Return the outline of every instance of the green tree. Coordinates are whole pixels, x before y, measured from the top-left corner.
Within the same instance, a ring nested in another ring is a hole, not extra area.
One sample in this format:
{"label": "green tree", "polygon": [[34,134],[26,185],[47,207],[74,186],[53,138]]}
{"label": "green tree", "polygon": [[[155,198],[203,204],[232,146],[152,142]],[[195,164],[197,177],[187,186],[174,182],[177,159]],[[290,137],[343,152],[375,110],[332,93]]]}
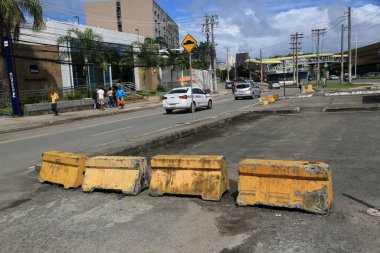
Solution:
{"label": "green tree", "polygon": [[[91,86],[89,82],[89,77],[88,72],[90,63],[101,64],[104,66],[110,61],[109,57],[112,57],[112,53],[104,46],[102,44],[103,39],[101,35],[96,33],[92,29],[86,28],[83,32],[77,28],[71,28],[67,30],[66,35],[59,37],[57,41],[59,45],[63,45],[65,48],[68,43],[71,49],[77,54],[84,59],[84,67],[83,71],[86,79],[87,92],[91,94]],[[68,51],[60,52],[60,57],[66,57],[69,52]]]}
{"label": "green tree", "polygon": [[26,16],[32,17],[33,21],[33,28],[37,30],[41,28],[43,24],[43,15],[42,8],[40,0],[0,0],[0,39],[1,43],[0,50],[0,63],[2,63],[2,77],[4,92],[6,89],[7,83],[5,64],[4,59],[2,55],[3,51],[3,36],[10,35],[14,40],[18,40],[20,32],[20,28],[22,24],[26,23]]}

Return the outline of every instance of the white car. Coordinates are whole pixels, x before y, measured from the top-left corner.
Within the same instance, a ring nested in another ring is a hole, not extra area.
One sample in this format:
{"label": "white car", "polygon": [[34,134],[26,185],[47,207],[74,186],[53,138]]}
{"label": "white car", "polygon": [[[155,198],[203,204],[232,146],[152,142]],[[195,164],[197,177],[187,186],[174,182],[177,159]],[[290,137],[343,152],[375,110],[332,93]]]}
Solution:
{"label": "white car", "polygon": [[164,108],[168,114],[172,113],[174,109],[186,109],[191,112],[194,111],[198,108],[205,107],[211,110],[212,106],[212,100],[211,96],[199,88],[193,87],[193,106],[191,103],[191,87],[181,87],[179,88],[175,88],[171,90],[168,94],[164,95],[162,103]]}
{"label": "white car", "polygon": [[338,76],[334,75],[330,75],[329,79],[332,80],[337,80],[340,78]]}

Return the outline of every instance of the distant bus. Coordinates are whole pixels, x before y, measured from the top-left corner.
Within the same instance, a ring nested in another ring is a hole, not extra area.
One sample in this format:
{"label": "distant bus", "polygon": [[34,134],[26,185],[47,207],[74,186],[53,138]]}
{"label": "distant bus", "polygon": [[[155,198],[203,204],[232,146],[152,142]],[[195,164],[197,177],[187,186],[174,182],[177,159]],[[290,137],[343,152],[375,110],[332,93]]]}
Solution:
{"label": "distant bus", "polygon": [[[270,72],[266,73],[267,77],[267,81],[271,86],[275,87],[279,87],[284,85],[288,86],[293,85],[293,71],[287,71],[285,74],[285,79],[284,76],[284,72],[282,71],[272,71],[274,72]],[[308,72],[306,71],[299,71],[299,80],[306,84],[308,83]]]}

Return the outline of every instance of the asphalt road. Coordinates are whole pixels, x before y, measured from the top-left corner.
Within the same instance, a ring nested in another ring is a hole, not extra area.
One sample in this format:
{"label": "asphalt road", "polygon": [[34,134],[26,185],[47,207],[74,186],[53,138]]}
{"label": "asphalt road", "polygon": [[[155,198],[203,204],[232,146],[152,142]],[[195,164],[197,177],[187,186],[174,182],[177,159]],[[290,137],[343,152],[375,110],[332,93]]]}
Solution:
{"label": "asphalt road", "polygon": [[[198,198],[166,196],[159,198],[149,197],[147,190],[137,196],[124,196],[118,193],[102,192],[86,194],[78,190],[65,190],[61,187],[47,184],[38,184],[35,180],[23,185],[30,194],[19,198],[17,202],[0,211],[0,252],[192,252],[379,252],[380,218],[366,214],[367,207],[343,195],[347,194],[375,206],[380,206],[379,163],[380,137],[378,133],[380,125],[380,116],[378,112],[357,112],[335,113],[306,112],[292,115],[262,115],[251,121],[240,121],[235,124],[217,128],[188,138],[179,139],[174,143],[138,154],[149,158],[157,154],[211,154],[224,155],[227,159],[231,190],[218,202],[203,201]],[[247,158],[278,159],[319,161],[329,163],[333,169],[333,184],[334,198],[332,210],[328,215],[316,215],[294,210],[260,207],[238,207],[234,205],[237,192],[237,162]],[[245,104],[250,101],[238,101]]]}
{"label": "asphalt road", "polygon": [[[25,188],[25,184],[30,183],[30,179],[22,176],[28,172],[27,168],[40,161],[40,157],[43,152],[50,150],[56,150],[70,152],[83,152],[89,148],[100,147],[116,143],[125,140],[132,140],[168,129],[178,127],[190,123],[192,118],[191,114],[184,111],[176,111],[170,115],[166,114],[162,108],[156,108],[142,111],[73,122],[65,124],[46,127],[24,131],[4,134],[0,134],[0,158],[1,162],[0,175],[0,208],[7,205],[15,199],[28,193],[29,189]],[[217,97],[214,101],[213,110],[200,110],[195,113],[195,121],[202,121],[217,117],[231,111],[242,110],[247,107],[255,106],[259,103],[258,99],[248,99],[235,101],[232,94]],[[282,95],[284,90],[276,90],[263,93],[265,95],[276,93]],[[286,90],[289,95],[298,92],[298,89],[288,89]]]}

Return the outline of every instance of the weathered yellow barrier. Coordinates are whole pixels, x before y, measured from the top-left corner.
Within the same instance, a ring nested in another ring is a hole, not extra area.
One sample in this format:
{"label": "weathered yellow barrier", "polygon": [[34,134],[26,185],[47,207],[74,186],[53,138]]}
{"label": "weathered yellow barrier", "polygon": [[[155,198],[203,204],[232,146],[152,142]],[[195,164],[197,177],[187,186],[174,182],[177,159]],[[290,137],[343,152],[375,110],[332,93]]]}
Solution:
{"label": "weathered yellow barrier", "polygon": [[317,162],[289,161],[275,160],[266,160],[248,159],[240,162],[238,167],[239,173],[239,179],[238,183],[239,193],[237,200],[237,204],[241,206],[259,204],[273,206],[304,209],[304,210],[316,213],[324,213],[328,212],[333,199],[331,172],[331,168],[328,164]]}
{"label": "weathered yellow barrier", "polygon": [[219,201],[224,193],[229,190],[229,183],[226,166],[226,159],[222,156],[192,156],[170,155],[160,155],[152,158],[151,163],[151,180],[149,190],[151,196],[161,196],[166,193],[171,194],[196,195],[200,195],[203,200]]}
{"label": "weathered yellow barrier", "polygon": [[307,88],[307,92],[309,93],[314,92],[313,87],[312,85],[308,85]]}
{"label": "weathered yellow barrier", "polygon": [[82,188],[84,192],[89,192],[96,189],[115,190],[121,191],[125,194],[136,195],[146,188],[148,187],[147,176],[147,160],[143,157],[133,157],[111,156],[97,156],[89,159],[86,164],[86,171],[84,181]]}
{"label": "weathered yellow barrier", "polygon": [[272,95],[275,101],[281,100],[280,99],[278,94],[274,94]]}
{"label": "weathered yellow barrier", "polygon": [[42,165],[38,179],[40,183],[46,182],[50,182],[63,185],[66,188],[76,188],[83,184],[83,178],[85,170],[85,165],[87,160],[87,156],[83,155],[63,152],[55,151],[50,151],[42,153]]}

